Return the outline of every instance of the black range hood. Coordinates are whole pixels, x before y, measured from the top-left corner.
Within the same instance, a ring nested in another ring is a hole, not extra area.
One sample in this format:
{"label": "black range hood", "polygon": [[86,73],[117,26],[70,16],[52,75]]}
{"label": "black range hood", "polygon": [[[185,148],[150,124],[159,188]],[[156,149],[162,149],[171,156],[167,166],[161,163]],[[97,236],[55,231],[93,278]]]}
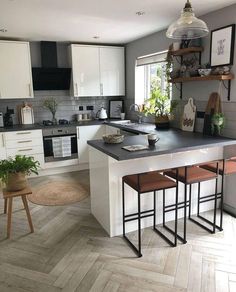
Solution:
{"label": "black range hood", "polygon": [[42,68],[32,68],[33,82],[33,86],[34,90],[68,90],[70,87],[71,72],[71,68],[58,68],[57,61],[57,46],[56,42],[49,42],[43,41],[40,43],[41,47],[41,54]]}

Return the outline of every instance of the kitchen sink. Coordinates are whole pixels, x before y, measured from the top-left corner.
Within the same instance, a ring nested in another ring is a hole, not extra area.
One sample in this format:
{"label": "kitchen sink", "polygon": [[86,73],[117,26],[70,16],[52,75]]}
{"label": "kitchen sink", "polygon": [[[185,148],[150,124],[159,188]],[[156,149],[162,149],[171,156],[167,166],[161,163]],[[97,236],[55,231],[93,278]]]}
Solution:
{"label": "kitchen sink", "polygon": [[111,123],[113,123],[124,126],[126,126],[130,127],[140,125],[136,122],[132,122],[131,120],[121,120],[119,121],[115,121]]}

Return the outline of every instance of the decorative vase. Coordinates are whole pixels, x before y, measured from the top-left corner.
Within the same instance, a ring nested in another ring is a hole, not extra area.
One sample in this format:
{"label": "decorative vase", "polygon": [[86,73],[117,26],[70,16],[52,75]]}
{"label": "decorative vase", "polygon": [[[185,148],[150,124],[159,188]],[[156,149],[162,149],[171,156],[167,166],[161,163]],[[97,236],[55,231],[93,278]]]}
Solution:
{"label": "decorative vase", "polygon": [[9,173],[8,178],[6,183],[6,187],[7,191],[18,191],[22,190],[27,187],[27,180],[24,172],[18,172],[16,173]]}
{"label": "decorative vase", "polygon": [[56,112],[53,112],[52,114],[53,118],[52,116],[52,121],[53,125],[56,125],[57,124],[57,120],[55,116],[56,114]]}
{"label": "decorative vase", "polygon": [[156,129],[168,129],[169,127],[169,119],[168,115],[164,115],[162,116],[157,116],[155,117],[155,121]]}

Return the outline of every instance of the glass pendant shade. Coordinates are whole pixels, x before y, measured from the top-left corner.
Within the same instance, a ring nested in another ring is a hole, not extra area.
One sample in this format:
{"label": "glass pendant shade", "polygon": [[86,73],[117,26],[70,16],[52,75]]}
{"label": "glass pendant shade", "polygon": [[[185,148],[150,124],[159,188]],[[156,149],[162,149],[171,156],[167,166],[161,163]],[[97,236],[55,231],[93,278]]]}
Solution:
{"label": "glass pendant shade", "polygon": [[178,39],[185,40],[201,38],[207,36],[209,32],[209,30],[205,22],[197,18],[194,13],[191,4],[188,0],[181,14],[181,17],[175,22],[170,25],[166,33],[166,37],[173,39]]}

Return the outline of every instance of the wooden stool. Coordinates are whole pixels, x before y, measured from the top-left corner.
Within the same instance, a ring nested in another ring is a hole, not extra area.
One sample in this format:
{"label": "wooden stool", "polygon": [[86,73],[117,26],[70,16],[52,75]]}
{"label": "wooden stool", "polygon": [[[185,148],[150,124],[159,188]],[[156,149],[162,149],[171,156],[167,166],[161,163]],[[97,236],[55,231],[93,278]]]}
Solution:
{"label": "wooden stool", "polygon": [[10,238],[11,234],[11,230],[12,214],[12,210],[13,198],[21,196],[25,210],[26,210],[27,217],[29,224],[31,232],[33,233],[34,231],[33,225],[30,213],[26,196],[33,193],[30,187],[26,187],[26,188],[20,191],[13,191],[15,192],[8,191],[5,189],[3,189],[4,207],[4,211],[5,215],[6,213],[8,214],[7,225],[7,237]]}

